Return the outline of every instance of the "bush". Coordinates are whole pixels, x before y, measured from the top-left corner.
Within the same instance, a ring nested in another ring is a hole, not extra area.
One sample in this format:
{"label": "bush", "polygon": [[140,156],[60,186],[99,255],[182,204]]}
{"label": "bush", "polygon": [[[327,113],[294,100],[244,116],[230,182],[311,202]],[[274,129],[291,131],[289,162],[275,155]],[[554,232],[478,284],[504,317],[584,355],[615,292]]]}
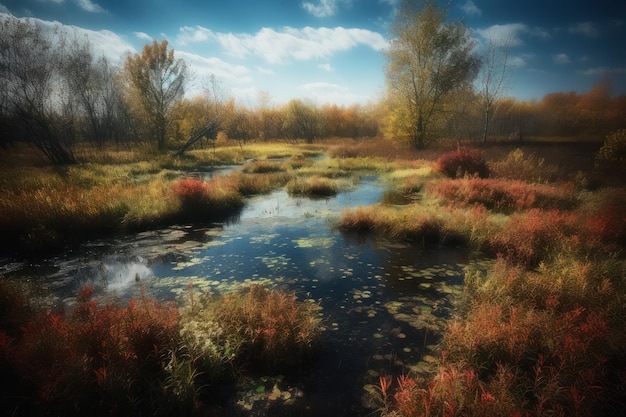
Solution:
{"label": "bush", "polygon": [[445,153],[436,162],[437,169],[450,178],[455,178],[467,175],[472,176],[477,175],[482,178],[488,177],[489,171],[487,164],[481,151],[480,150],[466,147],[459,147],[456,151]]}
{"label": "bush", "polygon": [[[166,382],[169,374],[167,368],[171,352],[175,351],[178,332],[178,314],[174,305],[159,303],[144,297],[138,302],[131,300],[126,308],[109,305],[100,306],[92,297],[93,288],[84,286],[79,292],[78,304],[71,314],[47,311],[40,312],[21,328],[22,333],[11,339],[11,345],[0,342],[0,350],[6,362],[2,366],[3,372],[13,376],[12,391],[1,393],[3,406],[9,408],[17,415],[118,415],[167,414],[168,403],[177,401],[174,395],[168,397]],[[192,402],[186,405],[192,409]],[[6,336],[3,329],[0,334]]]}
{"label": "bush", "polygon": [[626,160],[626,128],[609,133],[606,137],[603,145],[598,152],[596,159],[599,165],[611,168],[612,167],[620,167]]}
{"label": "bush", "polygon": [[217,217],[221,217],[230,215],[243,206],[242,196],[238,191],[231,180],[226,177],[220,177],[210,182],[206,182],[200,179],[190,178],[181,179],[176,182],[172,189],[174,194],[179,200],[181,204],[181,209],[180,216],[187,220],[213,220]]}

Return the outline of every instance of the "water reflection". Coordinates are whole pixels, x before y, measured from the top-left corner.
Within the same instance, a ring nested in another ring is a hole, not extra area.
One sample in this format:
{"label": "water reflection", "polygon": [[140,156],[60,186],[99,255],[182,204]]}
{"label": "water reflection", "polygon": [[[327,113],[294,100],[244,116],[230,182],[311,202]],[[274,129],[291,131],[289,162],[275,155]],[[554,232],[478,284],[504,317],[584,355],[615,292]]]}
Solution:
{"label": "water reflection", "polygon": [[[277,403],[271,406],[273,415],[292,415],[295,406],[302,415],[363,415],[368,413],[365,395],[381,374],[406,371],[423,372],[432,355],[451,306],[451,298],[460,291],[463,278],[463,266],[472,261],[465,250],[426,249],[355,235],[342,235],[330,227],[346,206],[371,205],[381,200],[383,191],[374,177],[364,178],[353,190],[325,199],[292,198],[283,190],[250,198],[237,221],[223,225],[179,226],[89,243],[79,250],[33,265],[12,266],[0,273],[15,279],[33,277],[59,300],[70,303],[80,285],[90,282],[101,297],[118,300],[138,296],[140,287],[160,299],[173,300],[187,295],[189,282],[200,290],[218,292],[231,291],[243,282],[262,282],[295,291],[301,299],[312,299],[322,306],[326,325],[323,350],[313,368],[302,374],[281,376],[277,389],[297,388],[299,395],[281,409]],[[268,397],[246,391],[246,383],[253,387],[255,376],[250,374],[230,405],[244,407],[248,415],[267,415]]]}

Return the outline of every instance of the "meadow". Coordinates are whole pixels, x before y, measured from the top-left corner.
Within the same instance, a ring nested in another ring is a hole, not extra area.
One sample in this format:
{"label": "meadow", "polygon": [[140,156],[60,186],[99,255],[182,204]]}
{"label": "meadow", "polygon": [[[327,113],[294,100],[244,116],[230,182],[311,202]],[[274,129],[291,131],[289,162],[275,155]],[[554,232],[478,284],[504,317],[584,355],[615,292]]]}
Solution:
{"label": "meadow", "polygon": [[[588,416],[621,415],[626,404],[626,332],[623,321],[626,310],[626,267],[622,253],[626,242],[626,190],[614,171],[600,171],[594,156],[601,145],[537,142],[522,146],[494,144],[482,149],[446,144],[421,152],[375,140],[337,140],[315,145],[255,144],[192,151],[182,158],[114,150],[84,155],[85,163],[55,169],[23,156],[3,165],[0,175],[0,230],[10,243],[5,249],[27,254],[49,253],[90,237],[139,231],[170,224],[221,222],[241,209],[247,197],[284,187],[289,194],[325,197],[349,188],[360,175],[377,175],[388,188],[384,199],[375,205],[343,210],[334,226],[341,231],[436,247],[466,247],[495,259],[489,270],[466,270],[464,291],[455,301],[455,307],[438,348],[439,357],[427,378],[410,373],[381,375],[372,399],[380,416]],[[2,393],[2,411],[10,415],[104,415],[111,411],[128,415],[208,414],[214,391],[232,382],[243,363],[267,370],[301,366],[314,357],[319,346],[322,318],[314,303],[302,301],[289,291],[253,285],[231,294],[205,294],[190,285],[188,293],[178,304],[156,301],[146,295],[125,305],[99,304],[88,287],[81,288],[73,308],[59,311],[41,308],[37,295],[21,284],[0,279],[0,367],[3,385],[12,388]],[[208,179],[198,174],[216,166],[242,163],[242,170]]]}

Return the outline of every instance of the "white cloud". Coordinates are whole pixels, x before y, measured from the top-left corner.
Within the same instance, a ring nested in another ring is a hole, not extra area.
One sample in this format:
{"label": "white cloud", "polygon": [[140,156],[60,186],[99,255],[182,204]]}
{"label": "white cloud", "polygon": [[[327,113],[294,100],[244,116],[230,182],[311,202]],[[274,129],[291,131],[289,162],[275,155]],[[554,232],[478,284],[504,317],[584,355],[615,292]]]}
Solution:
{"label": "white cloud", "polygon": [[514,56],[509,58],[508,64],[515,68],[525,66],[527,60],[522,56]]}
{"label": "white cloud", "polygon": [[192,27],[188,26],[184,26],[179,29],[179,34],[176,39],[178,43],[182,45],[186,45],[189,43],[199,42],[203,42],[215,39],[216,37],[215,33],[209,29],[200,26]]}
{"label": "white cloud", "polygon": [[95,3],[90,0],[75,0],[76,4],[82,9],[88,12],[95,13],[104,13],[105,11],[101,6],[96,3]]}
{"label": "white cloud", "polygon": [[7,7],[0,3],[0,14],[4,14],[11,15],[11,13]]}
{"label": "white cloud", "polygon": [[139,39],[150,41],[154,40],[153,39],[153,37],[144,32],[134,32],[134,35]]}
{"label": "white cloud", "polygon": [[482,10],[480,10],[472,0],[467,0],[464,4],[460,6],[463,11],[468,15],[474,15],[481,16],[482,14]]}
{"label": "white cloud", "polygon": [[29,23],[38,25],[42,30],[43,34],[53,40],[58,39],[58,34],[64,34],[79,39],[86,38],[90,43],[95,56],[105,56],[114,65],[120,65],[123,61],[128,53],[136,53],[136,49],[120,35],[108,30],[95,31],[71,25],[65,25],[56,21],[49,21],[36,18],[18,18],[4,14],[0,18],[0,19],[7,18],[8,19],[15,18]]}
{"label": "white cloud", "polygon": [[269,28],[263,28],[253,35],[242,33],[219,33],[199,26],[194,28],[188,27],[181,28],[177,40],[183,45],[193,42],[217,41],[228,55],[239,58],[244,58],[250,55],[256,55],[262,57],[267,63],[280,64],[290,59],[300,60],[327,59],[335,53],[348,50],[363,45],[379,51],[387,47],[388,43],[381,34],[369,30],[352,28],[348,29],[341,27],[329,28],[323,27],[317,28],[307,27],[300,29],[286,27],[279,31]]}
{"label": "white cloud", "polygon": [[538,27],[531,28],[525,24],[521,23],[514,23],[501,25],[496,24],[484,29],[477,29],[476,31],[480,36],[496,45],[503,45],[507,43],[511,46],[515,46],[523,44],[522,36],[525,35],[546,39],[550,37],[549,33],[543,29]]}
{"label": "white cloud", "polygon": [[266,75],[273,75],[274,73],[274,71],[272,69],[260,67],[258,67],[256,68],[259,73]]}
{"label": "white cloud", "polygon": [[189,68],[197,77],[201,79],[208,76],[214,75],[221,80],[226,80],[230,82],[241,83],[252,82],[249,75],[250,71],[247,67],[240,65],[234,65],[215,57],[210,57],[206,58],[199,55],[188,52],[177,50],[175,53],[176,57],[183,59]]}
{"label": "white cloud", "polygon": [[332,16],[337,12],[337,7],[336,0],[320,0],[318,5],[308,2],[302,3],[302,7],[309,13],[314,16],[320,18]]}
{"label": "white cloud", "polygon": [[319,104],[324,104],[331,103],[341,105],[350,105],[356,103],[363,103],[368,101],[371,97],[350,93],[349,89],[332,83],[320,82],[310,83],[301,85],[298,89],[302,91],[305,96],[314,100]]}
{"label": "white cloud", "polygon": [[566,64],[571,63],[571,60],[567,54],[563,53],[560,53],[553,56],[553,62],[557,64]]}
{"label": "white cloud", "polygon": [[319,63],[318,68],[328,72],[330,72],[334,71],[334,69],[331,64],[326,63],[324,64],[320,64]]}
{"label": "white cloud", "polygon": [[574,25],[568,28],[568,32],[575,34],[579,34],[588,37],[593,38],[599,36],[599,31],[597,27],[593,23],[589,22],[585,22]]}

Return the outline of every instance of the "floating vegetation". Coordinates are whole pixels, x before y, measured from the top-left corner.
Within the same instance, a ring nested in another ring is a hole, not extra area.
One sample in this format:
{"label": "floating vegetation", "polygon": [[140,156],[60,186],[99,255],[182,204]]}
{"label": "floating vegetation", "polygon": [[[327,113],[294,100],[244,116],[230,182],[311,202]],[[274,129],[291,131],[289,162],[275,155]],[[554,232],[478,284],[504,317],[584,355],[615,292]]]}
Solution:
{"label": "floating vegetation", "polygon": [[334,237],[310,237],[312,238],[307,238],[293,239],[292,241],[295,245],[295,247],[300,248],[312,248],[314,247],[327,249],[328,248],[335,244],[336,240]]}

